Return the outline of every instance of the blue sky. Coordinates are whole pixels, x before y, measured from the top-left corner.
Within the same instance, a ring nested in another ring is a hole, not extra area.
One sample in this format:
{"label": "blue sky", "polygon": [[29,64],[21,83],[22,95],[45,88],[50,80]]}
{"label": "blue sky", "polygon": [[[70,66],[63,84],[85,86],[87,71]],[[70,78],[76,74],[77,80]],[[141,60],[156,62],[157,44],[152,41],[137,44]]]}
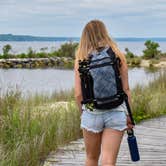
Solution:
{"label": "blue sky", "polygon": [[39,36],[53,36],[80,37],[83,28],[87,22],[93,19],[99,19],[103,21],[106,25],[109,32],[112,37],[166,37],[166,1],[164,0],[0,0],[0,34],[5,33],[19,34],[23,34]]}

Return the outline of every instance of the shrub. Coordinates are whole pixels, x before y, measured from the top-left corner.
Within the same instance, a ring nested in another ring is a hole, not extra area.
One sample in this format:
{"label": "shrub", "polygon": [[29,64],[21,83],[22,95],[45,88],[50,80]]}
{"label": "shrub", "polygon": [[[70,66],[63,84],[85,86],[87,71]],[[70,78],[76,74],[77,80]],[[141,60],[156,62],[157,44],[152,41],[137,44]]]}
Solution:
{"label": "shrub", "polygon": [[134,58],[135,56],[131,51],[130,52],[128,48],[125,48],[126,54],[125,54],[127,59],[130,58]]}
{"label": "shrub", "polygon": [[39,58],[47,58],[48,57],[47,53],[43,52],[38,52],[37,54],[36,52],[36,57]]}
{"label": "shrub", "polygon": [[56,52],[58,53],[54,53],[58,56],[69,57],[74,58],[76,49],[78,45],[78,43],[74,43],[70,42],[68,43],[62,44],[60,48],[60,50],[59,48]]}
{"label": "shrub", "polygon": [[147,47],[145,48],[147,49],[143,50],[143,57],[146,59],[157,58],[161,52],[161,51],[157,49],[160,47],[159,44],[150,40],[148,40],[143,44]]}
{"label": "shrub", "polygon": [[9,56],[9,53],[12,48],[12,46],[8,44],[6,45],[4,45],[3,49],[2,47],[3,53],[3,58],[5,58],[5,59],[9,58],[10,54]]}
{"label": "shrub", "polygon": [[18,58],[28,58],[28,55],[24,53],[22,53],[15,56]]}
{"label": "shrub", "polygon": [[29,46],[27,53],[28,58],[35,58],[36,56],[35,55],[35,51],[32,51],[34,50],[30,47]]}
{"label": "shrub", "polygon": [[135,57],[130,59],[128,57],[127,62],[130,66],[139,66],[141,62],[141,58],[139,57]]}

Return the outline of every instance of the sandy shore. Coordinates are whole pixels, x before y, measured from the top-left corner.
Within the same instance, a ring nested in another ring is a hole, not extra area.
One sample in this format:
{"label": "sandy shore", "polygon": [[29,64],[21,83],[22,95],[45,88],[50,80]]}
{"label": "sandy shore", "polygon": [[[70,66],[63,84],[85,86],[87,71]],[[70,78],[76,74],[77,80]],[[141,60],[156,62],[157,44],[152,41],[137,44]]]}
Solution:
{"label": "sandy shore", "polygon": [[[159,63],[154,63],[153,66],[156,67],[162,68],[166,68],[166,60],[162,60],[164,61],[160,61]],[[140,66],[143,67],[150,67],[150,62],[151,64],[150,60],[141,60],[141,62]]]}

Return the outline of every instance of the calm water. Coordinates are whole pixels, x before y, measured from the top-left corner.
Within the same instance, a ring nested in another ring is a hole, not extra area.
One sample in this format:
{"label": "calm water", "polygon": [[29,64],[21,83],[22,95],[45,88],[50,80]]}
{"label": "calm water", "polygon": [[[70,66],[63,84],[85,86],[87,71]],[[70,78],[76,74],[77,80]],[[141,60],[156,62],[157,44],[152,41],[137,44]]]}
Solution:
{"label": "calm water", "polygon": [[[12,53],[16,54],[17,53],[27,52],[28,48],[30,47],[34,50],[38,52],[39,52],[41,48],[49,48],[44,51],[49,52],[58,49],[62,43],[64,43],[67,41],[57,41],[55,42],[0,42],[0,53],[2,53],[2,49],[4,45],[9,44],[12,46]],[[118,47],[119,47],[121,51],[126,52],[124,51],[126,47],[130,49],[129,50],[137,55],[142,55],[142,50],[144,50],[145,49],[144,42],[135,42],[137,41],[131,42],[123,41],[119,41],[118,43],[117,41]],[[163,50],[161,51],[166,52],[166,42],[162,41],[164,42],[158,42],[160,46],[160,50]]]}
{"label": "calm water", "polygon": [[[74,74],[73,70],[51,69],[0,69],[0,89],[1,93],[5,93],[7,89],[12,88],[12,89],[18,87],[23,93],[23,95],[27,95],[29,93],[36,93],[34,92],[42,93],[52,94],[54,91],[65,90],[71,89],[74,85]],[[41,48],[45,48],[47,47],[46,51],[52,51],[59,48],[61,44],[66,42],[67,41],[59,42],[61,41],[57,42],[0,42],[0,52],[2,52],[2,49],[4,45],[8,44],[12,45],[12,52],[16,54],[17,53],[19,53],[26,52],[29,47],[33,47],[31,48],[36,51],[40,51]],[[131,88],[132,88],[137,84],[145,85],[151,80],[152,80],[155,74],[153,73],[148,72],[144,69],[142,68],[132,68],[134,69],[129,69],[129,83]],[[134,53],[138,55],[141,55],[144,48],[144,42],[122,42],[122,41],[117,43],[119,47],[123,52],[126,47],[127,47]],[[162,51],[166,52],[166,42],[159,42]]]}
{"label": "calm water", "polygon": [[[54,92],[55,91],[63,90],[67,90],[71,89],[74,85],[74,71],[72,70],[52,69],[0,69],[0,83],[1,93],[3,93],[8,89],[14,88],[14,90],[17,86],[23,93],[23,95],[26,95],[30,93],[33,94],[36,92],[41,93],[45,93],[50,94]],[[133,69],[129,69],[129,84],[132,89],[136,84],[146,85],[151,79],[152,81],[155,75],[155,74],[151,72],[146,71],[144,68],[131,68]]]}

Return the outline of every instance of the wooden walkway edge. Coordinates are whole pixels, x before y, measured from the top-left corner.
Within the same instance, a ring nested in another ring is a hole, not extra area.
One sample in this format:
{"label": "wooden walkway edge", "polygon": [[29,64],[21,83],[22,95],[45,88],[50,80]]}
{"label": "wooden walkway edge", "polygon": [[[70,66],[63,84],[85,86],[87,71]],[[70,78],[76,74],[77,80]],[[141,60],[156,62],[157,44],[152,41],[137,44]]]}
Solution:
{"label": "wooden walkway edge", "polygon": [[[139,149],[140,157],[140,161],[136,162],[131,161],[127,140],[127,133],[125,132],[121,145],[117,160],[117,165],[115,166],[166,166],[166,116],[162,116],[160,117],[143,121],[135,126],[135,136],[136,136]],[[45,161],[44,166],[84,166],[85,158],[85,151],[83,139],[82,138],[75,141],[70,142],[67,146],[61,147],[55,152],[50,153]]]}

